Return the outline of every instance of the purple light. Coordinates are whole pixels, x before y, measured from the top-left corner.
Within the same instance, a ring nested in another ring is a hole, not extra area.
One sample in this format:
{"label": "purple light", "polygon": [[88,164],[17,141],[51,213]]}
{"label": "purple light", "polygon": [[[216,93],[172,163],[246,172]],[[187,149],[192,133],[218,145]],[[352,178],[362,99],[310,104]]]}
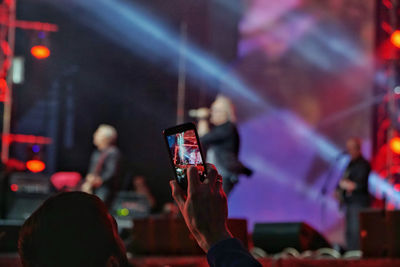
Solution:
{"label": "purple light", "polygon": [[32,150],[35,154],[36,153],[40,152],[40,146],[38,145],[34,145],[32,146]]}
{"label": "purple light", "polygon": [[41,39],[44,39],[46,37],[45,32],[41,31],[38,33],[38,37]]}

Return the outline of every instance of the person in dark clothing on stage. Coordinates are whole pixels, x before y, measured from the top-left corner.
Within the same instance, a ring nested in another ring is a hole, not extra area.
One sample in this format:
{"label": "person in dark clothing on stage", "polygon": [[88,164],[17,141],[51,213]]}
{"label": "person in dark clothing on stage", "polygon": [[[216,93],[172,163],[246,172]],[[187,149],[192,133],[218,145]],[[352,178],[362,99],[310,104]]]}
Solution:
{"label": "person in dark clothing on stage", "polygon": [[[206,108],[197,109],[197,116],[199,119],[198,128],[201,144],[205,146],[207,150],[207,162],[214,164],[216,166],[223,178],[223,189],[227,196],[229,195],[235,185],[238,181],[238,176],[242,173],[247,175],[251,175],[251,170],[245,167],[238,159],[240,140],[238,132],[235,124],[236,118],[233,105],[229,98],[221,95],[218,95],[216,99],[212,104],[210,109]],[[215,126],[210,129],[208,121],[210,115],[210,122]]]}
{"label": "person in dark clothing on stage", "polygon": [[348,250],[357,250],[360,248],[359,219],[359,213],[364,209],[369,207],[370,203],[370,198],[368,188],[368,177],[371,169],[370,164],[361,154],[361,141],[357,138],[352,138],[347,141],[346,147],[349,154],[350,154],[351,160],[346,169],[342,179],[340,181],[338,187],[341,195],[341,199],[346,211],[346,241]]}
{"label": "person in dark clothing on stage", "polygon": [[227,226],[227,220],[228,212],[226,195],[222,189],[222,179],[215,167],[211,164],[206,164],[207,173],[206,179],[201,183],[197,167],[190,167],[187,174],[188,182],[188,188],[186,193],[175,180],[170,181],[173,196],[182,214],[189,229],[199,245],[207,254],[207,258],[208,262],[211,267],[261,267],[261,265],[244,247],[238,239],[233,238]]}
{"label": "person in dark clothing on stage", "polygon": [[117,138],[117,133],[114,127],[105,124],[101,124],[93,135],[93,143],[98,149],[92,153],[88,173],[82,186],[82,191],[89,193],[93,193],[100,197],[105,203],[108,208],[110,208],[118,190],[121,160],[121,154],[119,150],[115,145]]}

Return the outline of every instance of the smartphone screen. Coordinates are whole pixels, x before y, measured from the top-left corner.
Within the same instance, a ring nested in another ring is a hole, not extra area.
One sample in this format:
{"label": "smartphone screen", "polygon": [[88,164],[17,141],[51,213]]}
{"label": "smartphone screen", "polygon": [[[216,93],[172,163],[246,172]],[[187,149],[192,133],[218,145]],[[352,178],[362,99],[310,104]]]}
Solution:
{"label": "smartphone screen", "polygon": [[180,125],[172,128],[170,128],[164,131],[164,134],[168,147],[170,158],[174,169],[177,182],[184,188],[187,188],[187,178],[186,174],[187,170],[190,166],[196,166],[198,170],[201,177],[203,176],[204,172],[204,165],[201,148],[199,144],[198,137],[194,124],[189,123],[189,124]]}

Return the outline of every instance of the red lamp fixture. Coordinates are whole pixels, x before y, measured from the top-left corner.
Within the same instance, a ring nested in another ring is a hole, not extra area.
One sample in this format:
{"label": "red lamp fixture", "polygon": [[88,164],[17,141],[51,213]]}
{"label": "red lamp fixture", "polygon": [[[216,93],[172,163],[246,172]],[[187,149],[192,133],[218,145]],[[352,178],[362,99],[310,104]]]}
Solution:
{"label": "red lamp fixture", "polygon": [[391,139],[389,143],[390,148],[394,153],[399,154],[400,154],[400,137],[395,137]]}
{"label": "red lamp fixture", "polygon": [[400,48],[400,30],[397,30],[393,32],[390,38],[392,44],[398,48]]}
{"label": "red lamp fixture", "polygon": [[11,183],[10,188],[12,192],[17,192],[19,190],[19,186],[16,184],[12,184]]}
{"label": "red lamp fixture", "polygon": [[26,162],[26,165],[27,169],[34,173],[37,173],[43,171],[46,167],[45,163],[43,161],[37,160],[30,160]]}
{"label": "red lamp fixture", "polygon": [[49,57],[51,53],[48,47],[41,45],[36,45],[31,48],[31,53],[35,58],[40,59],[44,59]]}

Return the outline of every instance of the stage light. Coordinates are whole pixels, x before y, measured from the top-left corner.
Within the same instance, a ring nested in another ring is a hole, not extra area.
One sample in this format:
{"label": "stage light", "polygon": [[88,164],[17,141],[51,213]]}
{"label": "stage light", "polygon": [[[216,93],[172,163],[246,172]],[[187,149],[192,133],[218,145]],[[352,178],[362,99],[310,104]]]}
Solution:
{"label": "stage light", "polygon": [[33,46],[31,49],[31,53],[35,58],[40,59],[44,59],[49,57],[50,55],[50,50],[46,46],[40,45],[36,45],[38,46]]}
{"label": "stage light", "polygon": [[398,48],[400,48],[400,30],[397,30],[393,32],[390,39],[393,45],[397,47]]}
{"label": "stage light", "polygon": [[400,154],[400,137],[395,137],[391,139],[389,145],[392,151],[397,154]]}
{"label": "stage light", "polygon": [[45,163],[39,160],[31,160],[27,162],[26,163],[26,167],[32,172],[36,173],[40,172],[44,170],[46,166]]}
{"label": "stage light", "polygon": [[395,190],[399,192],[400,192],[400,184],[395,184],[394,187]]}
{"label": "stage light", "polygon": [[362,230],[360,233],[361,238],[363,238],[367,237],[368,233],[366,230]]}
{"label": "stage light", "polygon": [[39,153],[40,151],[41,150],[39,145],[36,144],[32,146],[32,151],[35,153]]}
{"label": "stage light", "polygon": [[11,183],[10,188],[12,192],[17,192],[19,188],[17,184],[12,184]]}
{"label": "stage light", "polygon": [[391,211],[396,209],[396,207],[394,203],[387,203],[386,209]]}
{"label": "stage light", "polygon": [[123,209],[119,209],[118,208],[117,213],[119,216],[124,216],[124,217],[129,215],[130,212],[129,211],[127,208],[121,208]]}

